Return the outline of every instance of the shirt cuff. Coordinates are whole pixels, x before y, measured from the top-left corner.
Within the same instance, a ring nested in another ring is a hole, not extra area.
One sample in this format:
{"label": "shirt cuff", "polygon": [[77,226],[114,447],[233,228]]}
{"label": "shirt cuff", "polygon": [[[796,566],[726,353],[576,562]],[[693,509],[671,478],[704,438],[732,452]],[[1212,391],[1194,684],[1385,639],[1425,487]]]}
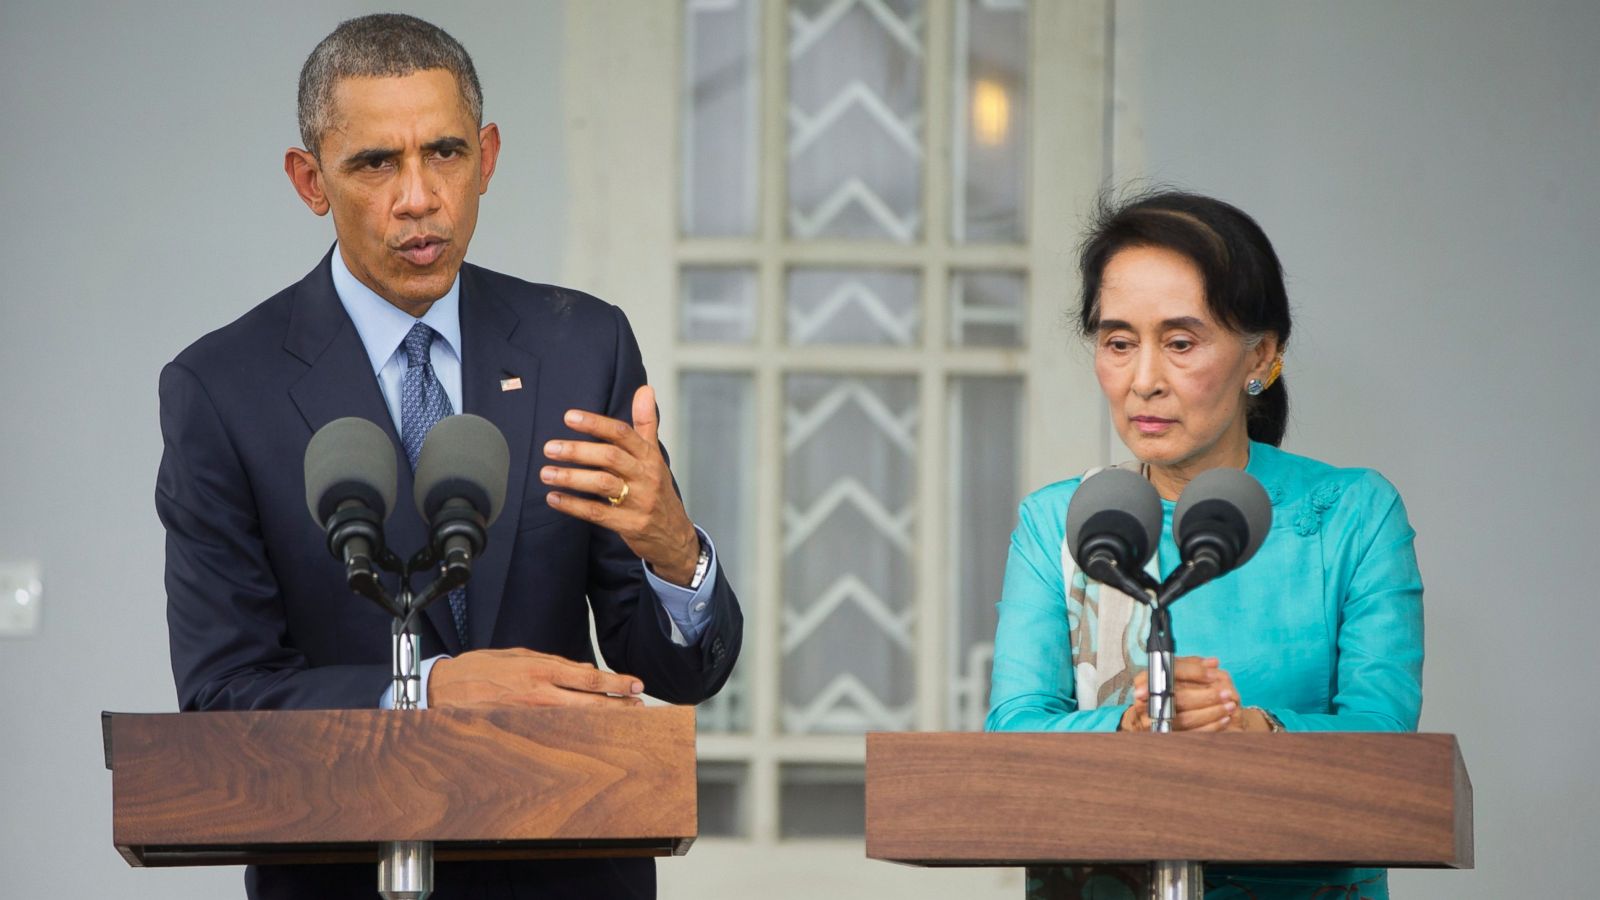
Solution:
{"label": "shirt cuff", "polygon": [[669,636],[675,644],[686,647],[695,645],[704,632],[712,617],[711,601],[718,572],[718,563],[714,544],[706,533],[695,525],[695,530],[708,549],[710,559],[706,575],[698,589],[693,591],[660,579],[648,564],[644,564],[645,577],[669,619]]}
{"label": "shirt cuff", "polygon": [[[423,660],[420,669],[420,696],[419,709],[428,709],[429,681],[433,665],[439,660],[452,658],[445,653],[437,656]],[[379,709],[394,710],[394,686],[392,682],[380,698]]]}

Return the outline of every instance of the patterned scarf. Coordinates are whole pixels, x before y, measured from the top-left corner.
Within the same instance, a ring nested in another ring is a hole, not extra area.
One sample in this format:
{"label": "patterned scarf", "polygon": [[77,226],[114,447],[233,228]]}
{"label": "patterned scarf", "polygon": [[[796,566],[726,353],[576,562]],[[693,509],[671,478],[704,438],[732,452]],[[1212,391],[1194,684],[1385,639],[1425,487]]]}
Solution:
{"label": "patterned scarf", "polygon": [[[1084,710],[1132,702],[1134,678],[1149,665],[1145,649],[1150,623],[1149,608],[1112,586],[1090,581],[1074,562],[1063,539],[1061,556],[1070,634],[1069,640],[1078,708]],[[1151,575],[1159,579],[1159,560],[1153,556],[1146,568]],[[1116,467],[1140,473],[1141,463],[1134,459]],[[1102,471],[1104,467],[1094,467],[1083,474],[1084,480]]]}

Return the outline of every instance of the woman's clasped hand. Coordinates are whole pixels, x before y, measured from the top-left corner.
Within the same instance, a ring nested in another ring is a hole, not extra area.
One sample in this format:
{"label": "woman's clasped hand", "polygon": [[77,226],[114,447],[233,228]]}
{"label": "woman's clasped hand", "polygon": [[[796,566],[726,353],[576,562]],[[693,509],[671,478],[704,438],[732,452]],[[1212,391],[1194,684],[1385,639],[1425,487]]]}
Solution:
{"label": "woman's clasped hand", "polygon": [[[1231,675],[1220,667],[1220,660],[1214,657],[1185,656],[1173,658],[1173,704],[1172,731],[1218,732],[1223,731],[1271,731],[1270,726],[1261,717],[1258,711],[1244,707]],[[1135,678],[1134,702],[1123,714],[1118,730],[1126,732],[1150,731],[1148,673],[1142,670]]]}

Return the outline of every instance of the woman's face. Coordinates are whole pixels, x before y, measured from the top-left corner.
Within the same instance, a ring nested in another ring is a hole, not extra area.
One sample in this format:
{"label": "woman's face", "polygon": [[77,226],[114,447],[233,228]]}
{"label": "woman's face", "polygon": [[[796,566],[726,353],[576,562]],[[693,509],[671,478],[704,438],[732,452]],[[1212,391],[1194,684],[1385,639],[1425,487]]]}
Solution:
{"label": "woman's face", "polygon": [[1265,379],[1277,347],[1276,337],[1270,334],[1248,349],[1243,337],[1217,322],[1206,307],[1202,272],[1185,255],[1159,247],[1132,247],[1117,252],[1104,267],[1099,297],[1100,324],[1095,337],[1095,371],[1120,437],[1138,459],[1151,465],[1197,472],[1221,466],[1242,466],[1249,454],[1245,417],[1246,385],[1249,378]]}

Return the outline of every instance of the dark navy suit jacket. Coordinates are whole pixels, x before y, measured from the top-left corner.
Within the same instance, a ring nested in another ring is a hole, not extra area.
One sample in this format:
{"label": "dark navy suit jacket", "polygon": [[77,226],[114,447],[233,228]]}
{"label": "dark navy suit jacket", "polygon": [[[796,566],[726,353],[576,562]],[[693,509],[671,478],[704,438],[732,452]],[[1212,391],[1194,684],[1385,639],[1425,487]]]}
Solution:
{"label": "dark navy suit jacket", "polygon": [[[391,650],[387,614],[345,588],[342,570],[306,507],[302,460],[312,433],[335,418],[358,415],[380,425],[393,439],[400,476],[397,507],[386,524],[387,540],[403,558],[425,543],[425,526],[411,503],[411,472],[365,350],[332,285],[329,254],[309,276],[187,348],[161,372],[160,389],[163,450],[155,502],[166,531],[166,579],[171,660],[182,710],[374,708],[389,682]],[[512,453],[506,503],[475,566],[467,597],[472,648],[522,647],[593,662],[585,598],[593,612],[601,651],[612,668],[641,677],[649,694],[674,703],[696,703],[714,694],[726,680],[741,646],[742,619],[737,599],[720,573],[714,589],[712,619],[695,647],[672,644],[665,613],[644,578],[641,562],[615,534],[551,510],[538,476],[546,440],[584,438],[563,425],[564,411],[578,407],[629,420],[633,393],[646,379],[637,344],[622,311],[591,296],[463,265],[460,276],[463,411],[486,417],[503,431]],[[654,869],[649,859],[438,865],[436,898],[654,896]],[[246,878],[252,898],[374,897],[375,866],[252,868]],[[461,652],[447,603],[431,605],[420,630],[423,656]],[[507,378],[521,378],[519,390],[501,390]]]}

